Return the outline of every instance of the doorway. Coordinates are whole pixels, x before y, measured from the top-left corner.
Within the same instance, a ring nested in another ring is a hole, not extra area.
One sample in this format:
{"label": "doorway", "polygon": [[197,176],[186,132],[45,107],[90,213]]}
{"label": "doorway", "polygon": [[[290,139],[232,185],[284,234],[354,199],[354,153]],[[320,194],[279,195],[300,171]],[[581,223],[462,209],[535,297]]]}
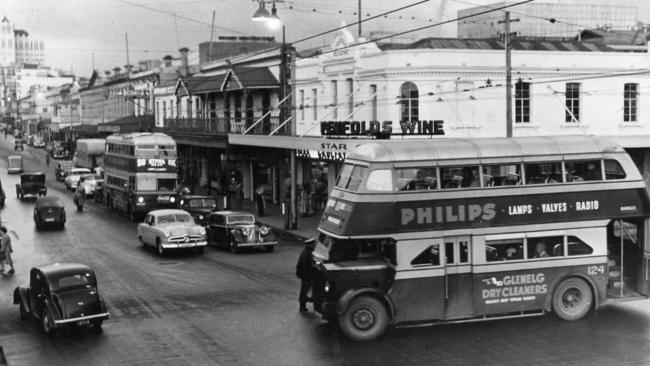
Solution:
{"label": "doorway", "polygon": [[642,218],[633,218],[631,219],[624,219],[612,220],[607,227],[608,265],[607,298],[626,298],[643,296],[647,294],[645,271],[645,228],[646,220]]}

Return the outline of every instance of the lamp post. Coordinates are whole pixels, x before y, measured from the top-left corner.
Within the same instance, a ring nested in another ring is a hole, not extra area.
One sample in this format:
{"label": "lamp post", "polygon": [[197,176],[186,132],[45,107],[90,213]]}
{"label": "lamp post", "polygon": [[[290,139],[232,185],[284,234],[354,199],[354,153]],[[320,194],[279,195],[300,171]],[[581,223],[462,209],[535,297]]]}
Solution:
{"label": "lamp post", "polygon": [[[286,29],[284,24],[278,16],[277,13],[276,3],[284,1],[282,0],[254,0],[259,2],[259,8],[253,15],[252,20],[257,21],[263,21],[272,29],[276,29],[281,25],[282,37],[282,42],[280,52],[280,83],[279,100],[283,101],[280,106],[280,113],[279,118],[281,123],[287,120],[289,113],[291,113],[291,104],[285,99],[289,92],[289,83],[290,77],[288,77],[289,67],[289,55],[286,40]],[[286,212],[285,229],[297,229],[297,181],[296,183],[297,171],[296,153],[295,149],[290,149],[290,204]],[[270,14],[265,7],[265,3],[271,3],[272,6]],[[294,130],[295,124],[292,120],[291,127],[292,135],[295,135]]]}

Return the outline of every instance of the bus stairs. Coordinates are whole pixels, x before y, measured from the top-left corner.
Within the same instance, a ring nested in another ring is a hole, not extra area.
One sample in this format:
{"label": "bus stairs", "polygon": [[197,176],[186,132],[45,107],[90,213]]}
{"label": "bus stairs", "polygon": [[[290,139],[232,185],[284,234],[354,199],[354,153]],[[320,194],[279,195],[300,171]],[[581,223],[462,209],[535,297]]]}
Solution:
{"label": "bus stairs", "polygon": [[637,297],[640,296],[637,292],[630,288],[631,279],[623,273],[623,271],[620,265],[620,256],[610,256],[608,262],[608,266],[607,297],[612,299],[621,298]]}

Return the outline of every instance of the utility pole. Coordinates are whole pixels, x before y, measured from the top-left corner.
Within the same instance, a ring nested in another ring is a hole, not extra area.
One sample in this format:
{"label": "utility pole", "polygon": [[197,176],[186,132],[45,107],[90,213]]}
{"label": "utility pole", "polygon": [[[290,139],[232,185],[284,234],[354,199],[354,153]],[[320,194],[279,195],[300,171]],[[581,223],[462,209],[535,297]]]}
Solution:
{"label": "utility pole", "polygon": [[126,64],[129,65],[130,65],[129,54],[128,35],[128,33],[125,33],[125,37],[126,51]]}
{"label": "utility pole", "polygon": [[209,63],[211,60],[213,43],[214,29],[215,18],[216,12],[213,10],[212,16],[211,31],[210,41],[209,46],[207,62]]}
{"label": "utility pole", "polygon": [[362,33],[362,25],[361,4],[361,0],[358,0],[358,38],[360,38]]}
{"label": "utility pole", "polygon": [[505,23],[504,41],[504,45],[506,56],[506,137],[512,137],[513,133],[512,99],[512,82],[511,57],[510,22],[519,22],[519,19],[510,20],[510,11],[505,11],[505,20],[497,22],[500,24]]}

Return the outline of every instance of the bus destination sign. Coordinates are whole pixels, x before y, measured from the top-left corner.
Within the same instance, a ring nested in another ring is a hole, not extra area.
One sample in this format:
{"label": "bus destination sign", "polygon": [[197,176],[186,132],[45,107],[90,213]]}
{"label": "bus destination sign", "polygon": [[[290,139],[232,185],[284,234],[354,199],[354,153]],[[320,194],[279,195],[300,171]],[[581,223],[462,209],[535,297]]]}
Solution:
{"label": "bus destination sign", "polygon": [[136,161],[136,170],[139,172],[175,172],[177,168],[176,163],[176,159],[152,158],[138,158]]}

